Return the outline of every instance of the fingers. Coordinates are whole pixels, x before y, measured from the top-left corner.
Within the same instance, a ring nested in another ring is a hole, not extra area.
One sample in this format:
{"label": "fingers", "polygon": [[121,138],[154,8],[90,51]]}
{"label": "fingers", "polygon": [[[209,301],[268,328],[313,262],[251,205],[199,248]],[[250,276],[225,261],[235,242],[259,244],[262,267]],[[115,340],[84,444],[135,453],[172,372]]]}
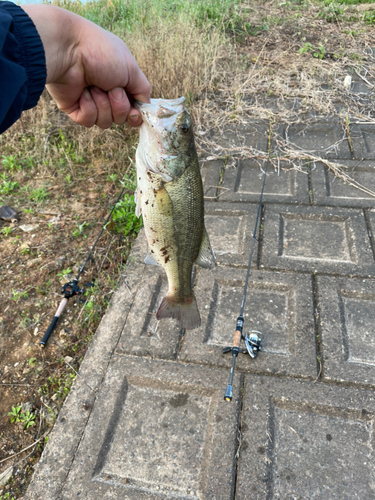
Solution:
{"label": "fingers", "polygon": [[[84,89],[76,109],[67,113],[76,123],[86,127],[92,127],[94,124],[103,129],[107,129],[111,127],[112,123],[123,125],[126,121],[130,127],[139,127],[142,123],[141,113],[135,108],[131,106],[129,99],[124,89],[120,87],[112,88],[108,93],[94,86],[89,89]],[[140,95],[144,100],[147,95]],[[140,100],[137,95],[137,100]]]}

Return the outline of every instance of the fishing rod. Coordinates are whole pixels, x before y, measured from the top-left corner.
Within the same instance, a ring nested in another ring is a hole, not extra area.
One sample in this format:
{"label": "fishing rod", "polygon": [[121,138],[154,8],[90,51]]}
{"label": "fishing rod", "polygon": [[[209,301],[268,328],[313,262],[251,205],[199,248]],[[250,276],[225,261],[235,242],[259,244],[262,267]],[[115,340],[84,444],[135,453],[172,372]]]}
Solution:
{"label": "fishing rod", "polygon": [[[237,319],[236,329],[233,342],[232,347],[223,348],[223,353],[232,352],[233,356],[229,382],[224,397],[225,401],[232,401],[232,386],[234,374],[236,359],[239,353],[248,353],[253,358],[255,358],[261,348],[261,333],[254,330],[243,336],[242,332],[244,323],[244,309],[250,273],[252,258],[255,245],[258,224],[260,216],[265,183],[269,161],[269,157],[266,164],[266,165],[258,208],[256,221],[254,231],[247,272],[240,312],[240,314]],[[245,341],[246,349],[240,349],[241,338]]]}
{"label": "fishing rod", "polygon": [[124,193],[125,187],[124,187],[113,206],[107,219],[103,225],[101,230],[95,242],[91,248],[84,263],[80,268],[78,273],[75,279],[63,285],[61,292],[64,296],[64,297],[60,303],[55,315],[40,342],[40,346],[44,348],[49,338],[56,326],[58,321],[66,306],[70,298],[77,295],[83,295],[87,287],[95,286],[91,283],[85,283],[85,286],[81,288],[78,284],[78,280],[86,265],[95,247],[103,232],[105,227],[109,221],[116,206]]}

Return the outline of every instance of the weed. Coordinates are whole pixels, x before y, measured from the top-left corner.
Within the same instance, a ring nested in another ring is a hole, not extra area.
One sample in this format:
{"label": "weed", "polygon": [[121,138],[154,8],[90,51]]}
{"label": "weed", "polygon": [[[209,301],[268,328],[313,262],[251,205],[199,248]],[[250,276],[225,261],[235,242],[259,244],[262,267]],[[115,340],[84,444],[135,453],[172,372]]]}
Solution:
{"label": "weed", "polygon": [[56,275],[59,277],[64,277],[72,273],[73,272],[71,268],[69,266],[68,268],[63,270],[59,273]]}
{"label": "weed", "polygon": [[42,202],[48,199],[49,197],[49,195],[47,191],[45,186],[44,186],[37,188],[32,191],[29,196],[29,199],[36,202]]}
{"label": "weed", "polygon": [[0,183],[0,194],[9,194],[17,188],[19,187],[19,186],[18,182],[13,181],[4,179],[2,183],[1,185]]}
{"label": "weed", "polygon": [[27,292],[25,290],[24,292],[16,291],[13,288],[12,290],[12,300],[17,301],[21,299],[22,298],[27,298],[28,296]]}
{"label": "weed", "polygon": [[1,230],[1,234],[2,234],[6,237],[10,235],[12,231],[12,228],[10,227],[5,227]]}
{"label": "weed", "polygon": [[2,163],[6,170],[13,171],[18,171],[22,169],[21,165],[18,161],[16,155],[11,155],[5,156],[7,155],[2,155]]}
{"label": "weed", "polygon": [[313,57],[320,59],[322,59],[325,57],[326,51],[325,47],[320,43],[319,43],[318,47],[314,47],[310,42],[305,42],[304,46],[299,49],[298,53],[301,54],[308,53],[312,53]]}
{"label": "weed", "polygon": [[4,493],[6,494],[0,496],[0,500],[15,500],[14,496],[10,497],[10,493],[8,492]]}
{"label": "weed", "polygon": [[21,413],[21,417],[20,421],[24,424],[24,428],[25,430],[35,424],[35,414],[28,411],[27,410],[25,414]]}
{"label": "weed", "polygon": [[16,423],[21,421],[21,415],[22,405],[21,405],[14,407],[13,405],[12,407],[12,411],[7,413],[11,417],[10,420],[11,423],[15,422]]}
{"label": "weed", "polygon": [[80,224],[77,222],[77,228],[73,231],[72,235],[75,237],[79,237],[79,236],[83,235],[84,238],[87,238],[87,236],[83,234],[84,230],[85,227],[89,225],[88,224],[87,222],[82,222],[84,223]]}
{"label": "weed", "polygon": [[135,213],[135,209],[136,205],[134,199],[134,195],[125,194],[123,199],[119,201],[114,210],[113,214],[112,219],[115,225],[116,232],[120,233],[121,232],[126,236],[131,233],[138,234],[143,225],[142,216],[138,219]]}
{"label": "weed", "polygon": [[35,366],[36,362],[37,362],[37,358],[33,358],[33,357],[29,359],[29,365],[31,366]]}

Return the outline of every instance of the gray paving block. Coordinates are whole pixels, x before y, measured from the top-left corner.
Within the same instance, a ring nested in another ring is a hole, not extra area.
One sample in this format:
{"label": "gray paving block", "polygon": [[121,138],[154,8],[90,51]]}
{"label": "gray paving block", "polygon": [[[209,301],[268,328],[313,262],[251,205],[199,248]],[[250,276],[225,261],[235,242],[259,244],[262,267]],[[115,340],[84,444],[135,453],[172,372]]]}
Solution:
{"label": "gray paving block", "polygon": [[375,264],[363,210],[315,207],[301,207],[274,205],[266,205],[261,261],[261,267],[289,270],[314,272],[332,274],[344,274],[367,277],[375,275]]}
{"label": "gray paving block", "polygon": [[235,500],[269,500],[273,499],[314,500],[370,500],[375,498],[375,486],[373,446],[373,427],[375,412],[375,401],[372,391],[301,381],[283,380],[266,377],[246,376],[243,409],[241,444]]}
{"label": "gray paving block", "polygon": [[343,127],[335,120],[328,120],[320,119],[316,121],[308,123],[300,123],[292,124],[285,129],[285,139],[289,141],[291,146],[294,145],[324,158],[340,158],[351,159],[352,157],[347,139]]}
{"label": "gray paving block", "polygon": [[66,481],[58,500],[71,500],[75,498],[91,500],[113,499],[144,500],[174,499],[227,500],[232,497],[234,488],[236,439],[240,396],[240,378],[237,374],[234,384],[235,395],[231,404],[225,404],[223,397],[227,382],[227,374],[222,371],[171,363],[114,356],[96,400],[82,439],[77,445],[77,450]]}
{"label": "gray paving block", "polygon": [[201,162],[201,168],[200,170],[203,184],[204,198],[206,200],[213,200],[217,198],[217,193],[220,180],[220,177],[223,166],[223,160],[206,160]]}
{"label": "gray paving block", "polygon": [[375,159],[375,125],[355,124],[350,126],[350,134],[351,140],[354,156],[354,158],[359,159]]}
{"label": "gray paving block", "polygon": [[[224,171],[222,183],[220,189],[220,201],[258,202],[263,182],[265,164],[262,162],[262,169],[256,160],[248,159],[239,161],[236,167],[227,167]],[[295,169],[287,162],[281,162],[279,171],[269,166],[267,174],[263,199],[264,202],[288,203],[310,203],[308,179],[307,173],[300,172]]]}
{"label": "gray paving block", "polygon": [[250,120],[245,123],[239,124],[229,124],[223,129],[212,134],[211,141],[216,146],[218,151],[226,152],[230,155],[233,150],[238,150],[245,147],[260,151],[267,152],[268,148],[268,143],[269,125],[268,121],[264,120],[254,121]]}
{"label": "gray paving block", "polygon": [[372,245],[374,253],[375,255],[375,209],[368,211],[367,214],[366,213],[369,222],[370,236],[372,241]]}
{"label": "gray paving block", "polygon": [[[217,265],[244,267],[248,265],[249,253],[251,247],[255,225],[258,208],[258,204],[249,204],[212,202],[214,203],[205,203],[205,223],[212,247],[215,253]],[[254,258],[252,266],[256,267],[256,257],[258,250],[258,243],[257,241],[254,250]]]}
{"label": "gray paving block", "polygon": [[375,385],[375,325],[374,321],[375,301],[375,281],[358,279],[322,277],[317,277],[319,315],[319,322],[323,360],[324,379],[354,382]]}
{"label": "gray paving block", "polygon": [[[290,374],[315,378],[317,374],[314,319],[313,288],[311,276],[286,273],[251,271],[244,313],[244,333],[254,330],[262,331],[263,337],[263,347],[256,359],[251,359],[248,354],[239,354],[236,365],[239,369],[249,372]],[[228,368],[228,375],[232,360],[232,354],[222,354],[222,348],[232,345],[236,322],[240,309],[247,270],[217,268],[213,271],[199,270],[195,291],[200,308],[202,324],[198,329],[186,331],[179,358],[183,361],[205,364]]]}
{"label": "gray paving block", "polygon": [[[375,198],[369,194],[346,183],[335,175],[330,169],[319,162],[313,166],[312,173],[312,190],[314,203],[319,205],[340,206],[365,207],[373,207],[375,204]],[[367,160],[360,162],[356,160],[349,160],[341,162],[345,172],[355,181],[369,189],[375,193],[375,161]]]}

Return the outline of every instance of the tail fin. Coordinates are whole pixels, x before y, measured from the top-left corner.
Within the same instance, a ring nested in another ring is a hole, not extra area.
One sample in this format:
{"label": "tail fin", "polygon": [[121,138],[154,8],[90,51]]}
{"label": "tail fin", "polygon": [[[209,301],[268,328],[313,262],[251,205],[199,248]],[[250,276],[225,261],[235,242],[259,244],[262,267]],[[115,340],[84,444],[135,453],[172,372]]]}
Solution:
{"label": "tail fin", "polygon": [[198,327],[201,323],[200,315],[197,306],[196,300],[194,295],[182,302],[177,302],[167,294],[164,298],[157,312],[156,316],[158,320],[165,318],[171,318],[176,319],[180,322],[182,327],[188,329],[193,329]]}

